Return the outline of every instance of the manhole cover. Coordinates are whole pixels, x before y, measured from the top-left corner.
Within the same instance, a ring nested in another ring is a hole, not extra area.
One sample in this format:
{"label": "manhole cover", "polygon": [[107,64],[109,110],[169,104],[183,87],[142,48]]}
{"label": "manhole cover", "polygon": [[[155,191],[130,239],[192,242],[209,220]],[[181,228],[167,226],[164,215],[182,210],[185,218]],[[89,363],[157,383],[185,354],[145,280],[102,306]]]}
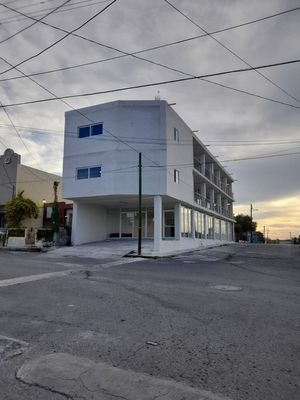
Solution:
{"label": "manhole cover", "polygon": [[217,285],[212,287],[215,288],[213,289],[224,291],[241,291],[242,289],[241,287],[228,285]]}
{"label": "manhole cover", "polygon": [[28,346],[28,343],[25,342],[20,340],[15,339],[0,335],[0,361],[3,360],[22,354]]}

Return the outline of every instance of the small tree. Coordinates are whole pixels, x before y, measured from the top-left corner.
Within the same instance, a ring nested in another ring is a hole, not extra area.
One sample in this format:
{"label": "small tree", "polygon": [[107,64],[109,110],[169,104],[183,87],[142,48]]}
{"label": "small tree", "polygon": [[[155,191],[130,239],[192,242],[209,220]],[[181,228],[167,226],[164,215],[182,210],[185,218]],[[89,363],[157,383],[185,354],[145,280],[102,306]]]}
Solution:
{"label": "small tree", "polygon": [[247,232],[256,232],[257,222],[252,221],[254,220],[248,215],[239,214],[235,216],[235,233],[238,241],[239,240],[246,240],[247,238]]}
{"label": "small tree", "polygon": [[30,218],[37,218],[39,213],[38,208],[35,202],[30,199],[24,197],[23,195],[24,191],[21,191],[11,200],[6,203],[4,208],[5,216],[7,223],[7,228],[18,228],[22,227],[22,223],[25,219]]}

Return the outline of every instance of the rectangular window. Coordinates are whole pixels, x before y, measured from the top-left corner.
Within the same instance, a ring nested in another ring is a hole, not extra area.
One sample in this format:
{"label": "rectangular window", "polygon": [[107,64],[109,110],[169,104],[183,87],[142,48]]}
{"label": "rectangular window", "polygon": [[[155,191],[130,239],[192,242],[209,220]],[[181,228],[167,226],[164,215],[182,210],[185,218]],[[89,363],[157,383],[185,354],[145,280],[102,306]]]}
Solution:
{"label": "rectangular window", "polygon": [[88,126],[84,126],[86,127],[79,127],[79,131],[78,132],[79,138],[82,138],[90,136],[90,127]]}
{"label": "rectangular window", "polygon": [[78,128],[78,136],[79,138],[83,138],[91,136],[100,135],[103,133],[103,125],[102,123],[98,123],[93,125],[83,126]]}
{"label": "rectangular window", "polygon": [[91,136],[99,135],[103,133],[103,125],[101,124],[95,124],[97,125],[92,125],[91,128]]}
{"label": "rectangular window", "polygon": [[195,237],[198,238],[205,238],[205,226],[204,217],[205,217],[203,213],[196,211],[194,213]]}
{"label": "rectangular window", "polygon": [[90,167],[90,172],[89,177],[92,178],[96,178],[101,177],[101,167],[92,167],[91,169]]}
{"label": "rectangular window", "polygon": [[191,237],[191,209],[185,207],[181,207],[181,236],[184,237]]}
{"label": "rectangular window", "polygon": [[174,128],[174,141],[179,142],[179,130],[176,128]]}
{"label": "rectangular window", "polygon": [[46,210],[46,218],[49,219],[52,217],[52,207],[47,207]]}
{"label": "rectangular window", "polygon": [[179,171],[175,169],[174,170],[174,181],[175,183],[179,183]]}
{"label": "rectangular window", "polygon": [[88,179],[88,168],[80,168],[78,169],[77,170],[77,179]]}

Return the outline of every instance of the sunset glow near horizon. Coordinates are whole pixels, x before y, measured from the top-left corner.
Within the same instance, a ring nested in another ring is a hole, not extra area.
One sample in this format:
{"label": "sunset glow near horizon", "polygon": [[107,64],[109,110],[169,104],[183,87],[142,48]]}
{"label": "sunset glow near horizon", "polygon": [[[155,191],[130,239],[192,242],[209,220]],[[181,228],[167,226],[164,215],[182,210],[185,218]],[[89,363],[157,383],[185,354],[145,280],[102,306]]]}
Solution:
{"label": "sunset glow near horizon", "polygon": [[[283,240],[288,239],[291,237],[298,237],[300,234],[300,228],[299,224],[300,218],[300,211],[299,207],[300,201],[300,193],[297,195],[272,199],[268,201],[259,201],[253,204],[253,219],[257,224],[257,231],[263,232],[265,227],[266,236],[272,239],[279,239]],[[234,213],[235,215],[239,214],[250,215],[250,204],[236,204],[234,207]]]}

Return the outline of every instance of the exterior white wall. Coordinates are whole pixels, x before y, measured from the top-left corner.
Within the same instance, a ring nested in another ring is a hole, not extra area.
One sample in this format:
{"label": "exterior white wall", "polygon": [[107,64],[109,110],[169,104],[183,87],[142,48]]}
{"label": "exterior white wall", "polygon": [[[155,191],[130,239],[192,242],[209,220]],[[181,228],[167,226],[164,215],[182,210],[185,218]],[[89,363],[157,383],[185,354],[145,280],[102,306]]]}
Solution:
{"label": "exterior white wall", "polygon": [[[166,163],[166,147],[163,143],[165,132],[164,110],[166,103],[162,101],[119,101],[80,109],[80,113],[72,111],[66,113],[65,124],[65,136],[63,174],[63,197],[71,199],[76,199],[107,195],[129,195],[138,193],[138,168],[131,168],[138,165],[138,151],[143,153],[143,165],[152,167],[143,169],[143,194],[147,195],[156,194],[165,194],[166,190],[165,177],[165,170],[158,168],[152,168],[155,164],[147,159],[147,156],[158,165]],[[76,168],[98,166],[102,167],[102,178],[76,180]],[[92,125],[92,121],[103,124],[103,134],[85,138],[78,138],[78,126]],[[127,146],[119,141],[127,141],[137,152]],[[128,171],[114,171],[129,167]],[[115,139],[112,135],[117,136],[119,140]]]}
{"label": "exterior white wall", "polygon": [[[171,107],[167,107],[166,112],[166,137],[168,142],[167,151],[167,165],[185,164],[189,164],[191,167],[183,166],[177,166],[169,167],[167,175],[167,194],[172,197],[188,203],[193,204],[194,200],[193,167],[193,136],[191,130]],[[174,183],[174,169],[179,170],[179,183]],[[179,140],[177,143],[174,139],[174,128],[178,129],[179,133]]]}
{"label": "exterior white wall", "polygon": [[107,208],[92,204],[87,204],[74,202],[73,209],[73,220],[72,239],[72,243],[75,245],[92,242],[99,241],[106,239],[107,235]]}

